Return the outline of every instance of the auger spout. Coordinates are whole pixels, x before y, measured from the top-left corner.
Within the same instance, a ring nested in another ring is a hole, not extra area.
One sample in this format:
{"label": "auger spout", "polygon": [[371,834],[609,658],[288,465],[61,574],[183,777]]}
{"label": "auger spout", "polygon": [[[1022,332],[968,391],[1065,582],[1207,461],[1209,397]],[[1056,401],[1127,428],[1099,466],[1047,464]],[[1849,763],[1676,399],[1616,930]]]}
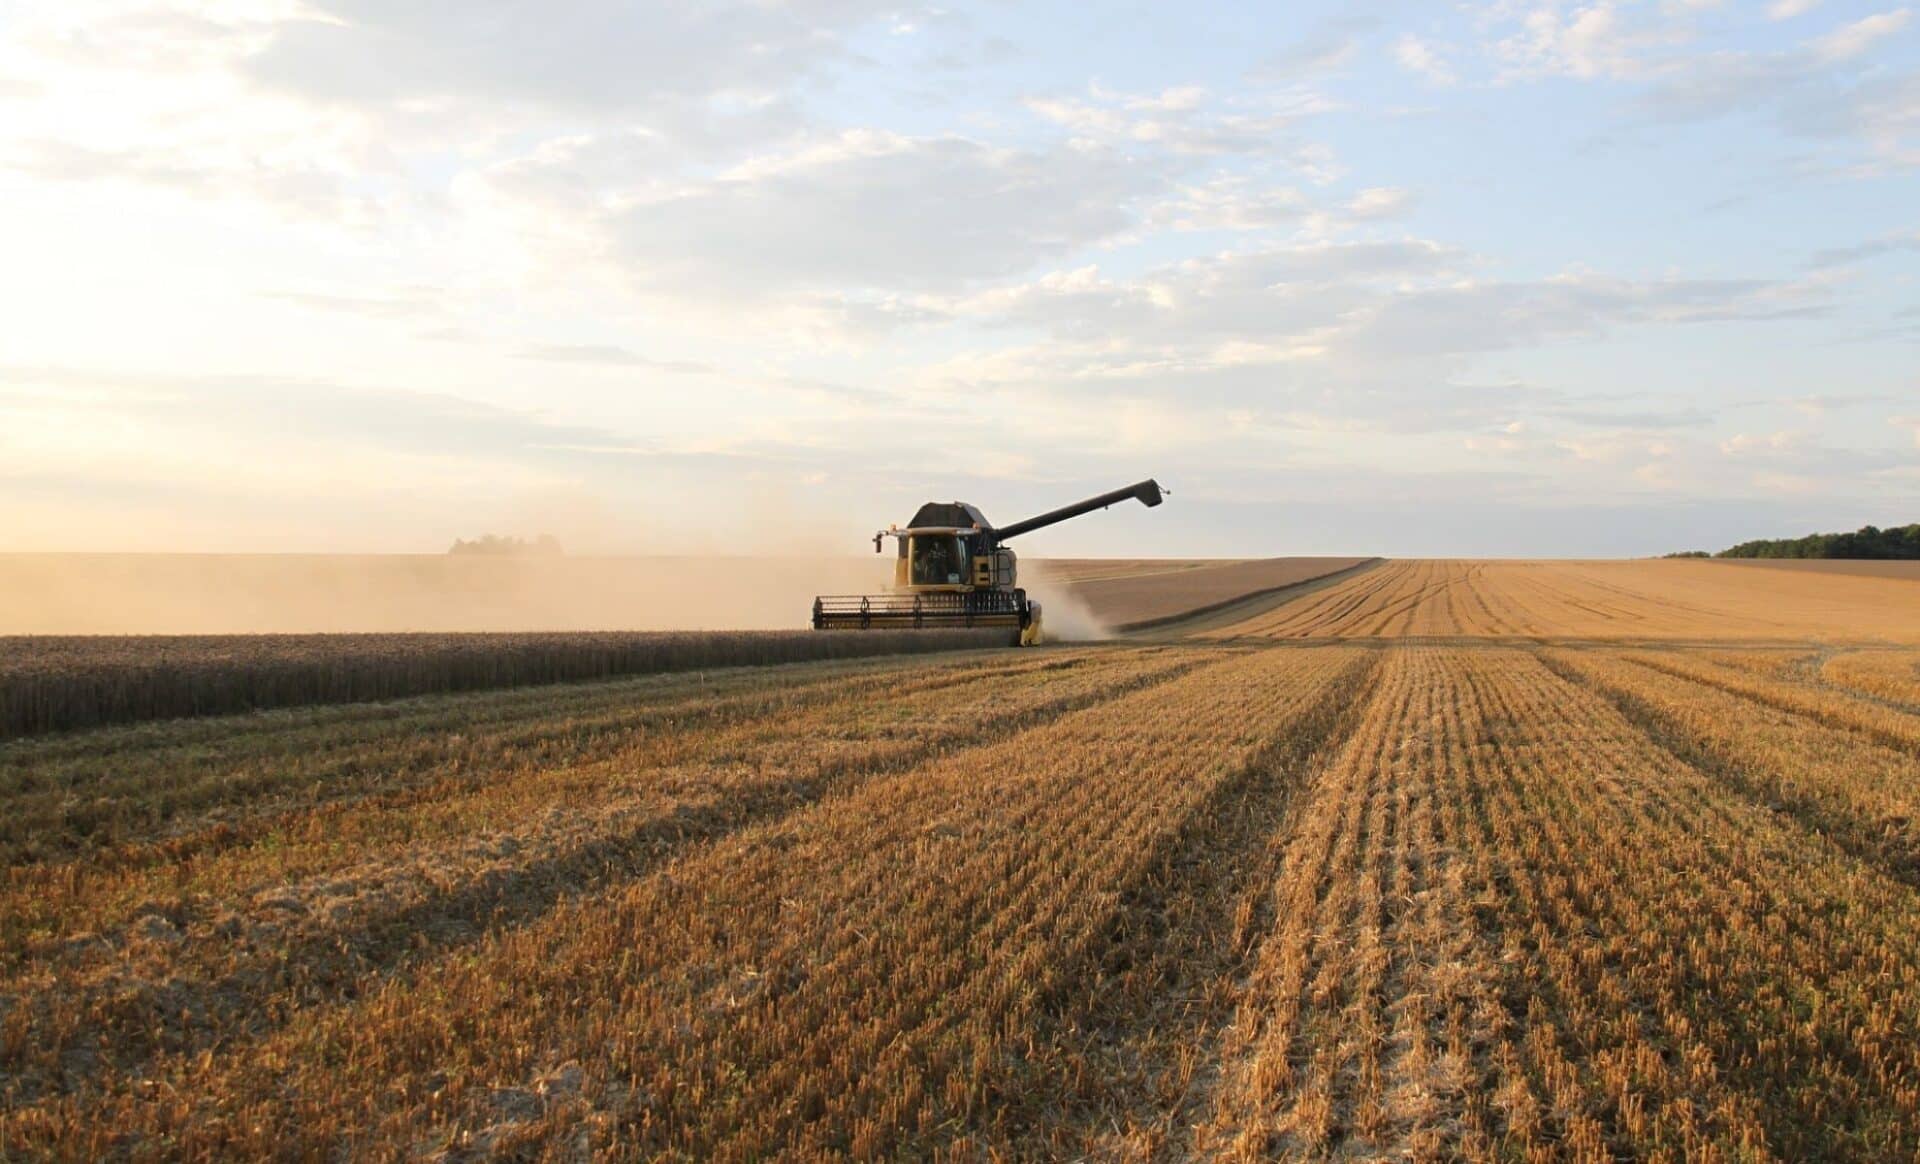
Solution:
{"label": "auger spout", "polygon": [[1162,504],[1163,491],[1154,479],[1148,479],[1125,488],[1112,491],[1002,527],[997,527],[994,532],[997,541],[1004,541],[1016,536],[1053,525],[1126,500],[1138,500],[1149,508]]}

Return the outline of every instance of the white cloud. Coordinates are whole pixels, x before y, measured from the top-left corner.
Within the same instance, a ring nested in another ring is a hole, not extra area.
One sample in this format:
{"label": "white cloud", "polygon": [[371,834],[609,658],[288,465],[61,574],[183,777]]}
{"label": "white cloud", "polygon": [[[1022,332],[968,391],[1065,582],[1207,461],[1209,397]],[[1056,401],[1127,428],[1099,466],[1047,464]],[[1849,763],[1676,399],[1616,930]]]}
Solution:
{"label": "white cloud", "polygon": [[1641,468],[1672,457],[1675,451],[1671,442],[1630,432],[1603,432],[1557,440],[1554,447],[1576,460],[1601,464],[1614,464],[1624,462],[1641,462]]}
{"label": "white cloud", "polygon": [[1624,433],[1607,463],[1640,463],[1676,454],[1674,431],[1707,423],[1711,413],[1595,406],[1523,384],[1490,382],[1473,374],[1491,354],[1615,336],[1625,328],[1795,316],[1823,309],[1822,287],[1755,280],[1626,280],[1581,273],[1528,282],[1477,282],[1467,277],[1477,260],[1421,239],[1397,242],[1297,244],[1185,261],[1122,279],[1086,266],[952,303],[956,317],[1045,337],[1021,347],[983,347],[921,370],[913,384],[958,399],[1181,399],[1206,416],[1230,412],[1249,417],[1255,428],[1331,432],[1456,433],[1485,449],[1519,457],[1552,448],[1556,435],[1534,436],[1526,421],[1534,418],[1574,442],[1598,440],[1589,430]]}
{"label": "white cloud", "polygon": [[[1701,49],[1702,15],[1712,4],[1637,5],[1611,0],[1571,6],[1559,0],[1538,0],[1526,7],[1500,9],[1491,27],[1512,30],[1492,41],[1488,51],[1505,65],[1504,80],[1558,76],[1644,85],[1635,103],[1644,115],[1658,121],[1683,121],[1763,111],[1797,134],[1838,143],[1865,143],[1872,160],[1855,163],[1844,171],[1864,176],[1920,163],[1920,73],[1911,69],[1863,75],[1860,64],[1877,44],[1905,30],[1912,12],[1904,7],[1861,18],[1788,50],[1762,51],[1740,48]],[[1798,15],[1814,7],[1803,0],[1784,0],[1769,11],[1776,20]]]}
{"label": "white cloud", "polygon": [[310,291],[266,291],[265,297],[318,311],[335,312],[373,319],[392,320],[422,319],[442,314],[447,309],[446,296],[440,288],[422,286],[406,288],[384,294],[344,294]]}
{"label": "white cloud", "polygon": [[1763,434],[1740,433],[1720,443],[1719,448],[1724,455],[1731,457],[1788,453],[1797,450],[1805,442],[1805,434],[1786,430]]}
{"label": "white cloud", "polygon": [[788,327],[847,336],[940,319],[941,309],[914,297],[955,294],[1158,230],[1259,232],[1288,227],[1325,234],[1347,221],[1390,216],[1404,204],[1405,193],[1385,187],[1364,191],[1339,212],[1316,207],[1297,187],[1234,168],[1236,158],[1280,164],[1312,183],[1329,183],[1339,172],[1326,149],[1293,136],[1290,127],[1312,106],[1295,96],[1221,103],[1193,85],[1137,95],[1095,87],[1074,98],[1030,98],[1026,107],[1071,136],[1014,149],[959,135],[913,136],[870,130],[807,134],[724,167],[692,166],[661,132],[627,129],[567,134],[455,184],[458,200],[552,257],[555,267],[609,266],[661,308],[713,316],[753,303],[757,329]]}
{"label": "white cloud", "polygon": [[1861,140],[1871,151],[1871,161],[1860,164],[1853,171],[1866,177],[1886,169],[1903,169],[1920,166],[1920,69],[1874,76],[1848,88],[1812,88],[1797,94],[1781,113],[1788,128],[1818,140]]}
{"label": "white cloud", "polygon": [[[596,139],[580,139],[495,167],[463,196],[497,209],[510,228],[550,242],[553,223],[566,224],[564,265],[590,264],[609,270],[663,306],[734,311],[784,300],[811,313],[860,311],[873,323],[910,321],[924,310],[898,297],[921,292],[955,292],[983,281],[1011,277],[1128,234],[1170,189],[1161,169],[1112,148],[1088,142],[1012,150],[957,136],[921,137],[857,130],[756,157],[714,174],[694,175],[658,169],[641,156],[628,163]],[[770,321],[763,315],[748,326],[763,332]]]}
{"label": "white cloud", "polygon": [[1041,117],[1074,132],[1088,135],[1115,136],[1126,134],[1133,123],[1122,108],[1100,106],[1077,99],[1050,97],[1031,97],[1026,100],[1027,108]]}
{"label": "white cloud", "polygon": [[996,148],[963,138],[915,138],[858,132],[797,155],[769,159],[612,210],[603,220],[614,254],[638,282],[675,294],[709,288],[747,297],[793,290],[929,290],[958,288],[978,280],[1007,277],[1117,235],[1134,225],[1133,205],[1162,188],[1158,174],[1102,147],[1069,147],[1042,152]]}
{"label": "white cloud", "polygon": [[979,295],[953,305],[959,315],[1048,329],[1063,340],[1101,341],[1102,353],[1092,362],[1113,367],[1140,363],[1147,354],[1218,365],[1221,345],[1268,345],[1292,358],[1308,348],[1368,363],[1463,355],[1598,334],[1628,324],[1677,324],[1811,317],[1824,310],[1826,291],[1821,285],[1747,280],[1671,280],[1640,282],[1579,272],[1531,282],[1478,282],[1464,276],[1475,265],[1469,257],[1429,241],[1412,239],[1397,242],[1305,244],[1223,255],[1164,267],[1130,280],[1106,279],[1091,267]]}
{"label": "white cloud", "polygon": [[1401,358],[1490,351],[1602,334],[1612,327],[1628,324],[1677,324],[1814,317],[1824,310],[1824,290],[1818,286],[1751,280],[1669,280],[1642,282],[1576,272],[1534,282],[1464,283],[1404,291],[1378,301],[1365,315],[1353,318],[1346,343],[1352,350],[1394,353]]}
{"label": "white cloud", "polygon": [[1279,159],[1317,175],[1327,173],[1329,160],[1322,147],[1303,142],[1295,132],[1302,119],[1334,108],[1317,94],[1292,92],[1237,104],[1205,101],[1205,90],[1186,86],[1149,95],[1120,94],[1094,85],[1084,95],[1028,97],[1025,103],[1030,112],[1075,134],[1104,143],[1144,146],[1197,158],[1252,156]]}
{"label": "white cloud", "polygon": [[247,67],[261,83],[320,100],[384,105],[427,100],[530,101],[603,113],[616,108],[643,112],[733,94],[751,96],[778,92],[844,53],[843,35],[863,24],[899,14],[899,5],[862,0],[800,0],[794,3],[631,4],[613,0],[571,0],[565,3],[530,5],[508,0],[464,0],[460,3],[396,4],[380,0],[308,0],[309,18],[280,22]]}
{"label": "white cloud", "polygon": [[1777,21],[1789,19],[1810,11],[1820,4],[1822,0],[1776,0],[1768,6],[1767,12],[1770,19]]}
{"label": "white cloud", "polygon": [[1260,185],[1242,175],[1217,175],[1197,184],[1183,184],[1172,196],[1152,208],[1147,218],[1151,224],[1183,231],[1204,230],[1256,231],[1297,224],[1313,210],[1309,200],[1297,187]]}
{"label": "white cloud", "polygon": [[1393,217],[1404,211],[1411,201],[1409,192],[1403,189],[1384,187],[1365,188],[1347,204],[1346,211],[1353,219],[1366,220]]}
{"label": "white cloud", "polygon": [[1436,49],[1412,34],[1405,34],[1397,41],[1394,48],[1395,59],[1404,68],[1440,85],[1453,85],[1457,78],[1452,68]]}
{"label": "white cloud", "polygon": [[1873,15],[1841,27],[1813,42],[1813,51],[1820,60],[1828,62],[1845,61],[1863,54],[1877,42],[1904,29],[1911,19],[1910,10],[1903,8]]}
{"label": "white cloud", "polygon": [[1725,50],[1642,60],[1634,76],[1648,84],[1635,103],[1653,121],[1677,122],[1760,112],[1796,135],[1824,143],[1867,150],[1866,158],[1833,168],[1859,177],[1920,164],[1920,70],[1869,68],[1868,51],[1878,42],[1903,30],[1910,21],[1910,10],[1899,9],[1860,20],[1789,50],[1765,52]]}
{"label": "white cloud", "polygon": [[718,370],[705,362],[681,360],[662,360],[644,356],[617,345],[591,344],[540,344],[527,347],[517,353],[518,358],[552,363],[625,369],[640,368],[682,375],[712,375]]}
{"label": "white cloud", "polygon": [[1819,251],[1809,259],[1808,266],[1818,268],[1848,265],[1891,254],[1906,252],[1920,252],[1920,230],[1894,234],[1849,246]]}
{"label": "white cloud", "polygon": [[1602,0],[1564,12],[1558,0],[1546,0],[1521,14],[1518,29],[1494,44],[1495,54],[1506,60],[1517,75],[1563,75],[1582,79],[1635,77],[1645,74],[1647,51],[1685,39],[1681,25],[1634,24],[1615,0]]}

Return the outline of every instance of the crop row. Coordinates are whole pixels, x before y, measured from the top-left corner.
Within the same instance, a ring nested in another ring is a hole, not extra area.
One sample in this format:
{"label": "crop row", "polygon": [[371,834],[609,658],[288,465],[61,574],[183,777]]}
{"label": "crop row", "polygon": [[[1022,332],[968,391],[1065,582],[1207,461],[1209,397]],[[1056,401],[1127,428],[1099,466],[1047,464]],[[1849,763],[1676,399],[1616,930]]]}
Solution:
{"label": "crop row", "polygon": [[1920,885],[1920,764],[1910,752],[1875,741],[1881,733],[1896,740],[1920,735],[1920,716],[1904,716],[1869,705],[1873,716],[1860,723],[1844,697],[1777,684],[1757,688],[1758,678],[1731,685],[1731,691],[1699,677],[1722,678],[1710,665],[1655,655],[1554,651],[1545,657],[1559,671],[1594,687],[1644,730],[1687,761],[1766,804],[1777,805],[1859,857],[1912,884]]}
{"label": "crop row", "polygon": [[602,682],[290,709],[254,716],[174,720],[39,737],[0,744],[1,853],[10,867],[82,858],[92,866],[114,869],[250,843],[283,812],[374,795],[439,798],[466,786],[617,756],[639,741],[691,736],[729,723],[774,723],[818,702],[934,689],[996,677],[1082,666],[1082,652],[1051,652],[1044,656],[958,654],[898,657],[635,677]]}
{"label": "crop row", "polygon": [[1259,949],[1226,1043],[1211,1117],[1194,1135],[1199,1153],[1237,1159],[1349,1157],[1658,1159],[1909,1158],[1920,1148],[1920,1047],[1905,1035],[1920,1007],[1920,896],[1665,751],[1603,698],[1520,651],[1397,652],[1355,737],[1302,810],[1277,884],[1274,931]]}
{"label": "crop row", "polygon": [[1783,681],[1802,689],[1812,688],[1853,694],[1906,713],[1920,713],[1920,648],[1802,648],[1736,649],[1700,653],[1699,658],[1725,666]]}
{"label": "crop row", "polygon": [[[1596,692],[1570,684],[1536,663],[1516,661],[1476,682],[1490,708],[1507,782],[1488,817],[1505,823],[1495,846],[1514,855],[1515,902],[1532,905],[1528,939],[1554,956],[1514,996],[1565,1009],[1570,1064],[1597,1077],[1596,1109],[1638,1141],[1671,1155],[1894,1158],[1920,1151],[1920,1047],[1900,1035],[1920,1003],[1920,898],[1907,886],[1854,859],[1719,774],[1681,761]],[[1584,984],[1580,994],[1560,990],[1562,976]],[[1749,705],[1746,716],[1766,723],[1766,711]]]}
{"label": "crop row", "polygon": [[1920,709],[1920,651],[1910,650],[1847,651],[1827,660],[1821,668],[1822,675],[1830,681],[1903,704],[1909,708]]}
{"label": "crop row", "polygon": [[1202,1112],[1193,1147],[1203,1155],[1256,1159],[1321,1156],[1357,1148],[1434,1158],[1463,1145],[1448,1142],[1466,1104],[1485,1101],[1482,1047],[1511,1024],[1489,982],[1494,976],[1473,909],[1469,866],[1441,825],[1434,771],[1462,759],[1460,734],[1446,718],[1458,696],[1440,659],[1425,651],[1397,651],[1388,660],[1375,699],[1298,810],[1273,884],[1270,930],[1257,938],[1247,971],[1234,990],[1236,1009],[1220,1048],[1221,1064],[1208,1111]]}
{"label": "crop row", "polygon": [[[157,1051],[187,1049],[258,1027],[261,1011],[292,988],[306,1005],[412,960],[475,940],[489,927],[532,920],[568,896],[640,874],[687,846],[800,807],[927,757],[977,745],[1178,674],[1198,660],[1158,651],[1128,658],[1108,653],[1026,663],[1020,671],[974,666],[919,683],[904,675],[891,693],[861,693],[697,732],[648,734],[603,760],[524,772],[430,795],[381,796],[287,813],[256,843],[113,871],[70,866],[46,876],[13,878],[1,909],[18,963],[0,984],[20,1001],[4,1022],[4,1064],[17,1089],[72,1090],[109,1065],[131,1071]],[[94,1066],[74,1074],[72,1053],[98,1043]]]}
{"label": "crop row", "polygon": [[738,1158],[778,1151],[872,1153],[934,1147],[986,1113],[985,1100],[1043,999],[1075,984],[1130,886],[1156,866],[1190,821],[1301,725],[1346,702],[1366,660],[1363,652],[1263,652],[1222,661],[979,747],[954,749],[896,774],[880,774],[669,861],[652,874],[557,904],[540,917],[489,933],[468,951],[368,982],[365,992],[298,1009],[262,1039],[232,1039],[216,1057],[185,1048],[17,1108],[5,1124],[11,1143],[36,1151],[91,1153],[158,1136],[190,1153],[330,1153],[387,1144],[422,1150],[575,1144]]}
{"label": "crop row", "polygon": [[1709,654],[1666,650],[1628,651],[1623,657],[1679,677],[1686,678],[1772,708],[1795,713],[1839,729],[1855,732],[1897,749],[1920,751],[1920,715],[1815,679],[1811,681],[1792,671],[1760,676]]}
{"label": "crop row", "polygon": [[0,637],[0,740],[48,731],[148,720],[645,674],[1010,645],[1005,632],[948,630],[826,634],[803,631],[85,637]]}
{"label": "crop row", "polygon": [[1368,662],[1329,685],[1314,711],[1290,721],[1285,732],[1234,777],[1216,786],[1204,808],[1188,815],[1179,831],[1121,892],[1109,917],[1078,960],[1058,967],[1019,1041],[1019,1055],[1004,1058],[985,1086],[989,1117],[948,1147],[955,1159],[1179,1159],[1192,1155],[1192,1131],[1206,1111],[1208,1093],[1252,945],[1277,919],[1271,890],[1303,798],[1319,785],[1321,772],[1369,707],[1379,668]]}

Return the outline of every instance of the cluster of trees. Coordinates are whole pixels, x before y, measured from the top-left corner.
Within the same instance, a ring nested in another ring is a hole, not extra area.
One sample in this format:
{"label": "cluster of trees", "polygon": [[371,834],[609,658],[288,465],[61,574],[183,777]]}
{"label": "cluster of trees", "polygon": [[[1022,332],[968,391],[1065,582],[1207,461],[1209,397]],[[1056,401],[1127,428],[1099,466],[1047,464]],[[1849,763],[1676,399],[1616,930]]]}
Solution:
{"label": "cluster of trees", "polygon": [[1836,559],[1920,559],[1920,522],[1884,530],[1870,524],[1850,533],[1813,534],[1793,539],[1763,539],[1744,542],[1712,555],[1704,551],[1689,551],[1665,555],[1670,558],[1695,558]]}
{"label": "cluster of trees", "polygon": [[542,534],[531,541],[517,537],[488,534],[471,541],[458,538],[448,552],[455,555],[559,556],[563,553],[560,544],[552,535]]}

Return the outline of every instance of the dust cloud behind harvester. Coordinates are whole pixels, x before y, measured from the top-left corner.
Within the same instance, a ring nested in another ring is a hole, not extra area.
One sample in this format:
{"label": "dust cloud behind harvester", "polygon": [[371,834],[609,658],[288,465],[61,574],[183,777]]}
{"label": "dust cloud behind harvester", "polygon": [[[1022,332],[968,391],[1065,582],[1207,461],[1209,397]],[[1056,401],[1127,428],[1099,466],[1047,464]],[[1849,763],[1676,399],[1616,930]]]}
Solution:
{"label": "dust cloud behind harvester", "polygon": [[421,555],[0,554],[0,634],[200,634],[444,631],[783,629],[804,626],[812,595],[824,589],[856,589],[884,583],[886,566],[867,557],[720,558],[716,557],[509,557]]}

